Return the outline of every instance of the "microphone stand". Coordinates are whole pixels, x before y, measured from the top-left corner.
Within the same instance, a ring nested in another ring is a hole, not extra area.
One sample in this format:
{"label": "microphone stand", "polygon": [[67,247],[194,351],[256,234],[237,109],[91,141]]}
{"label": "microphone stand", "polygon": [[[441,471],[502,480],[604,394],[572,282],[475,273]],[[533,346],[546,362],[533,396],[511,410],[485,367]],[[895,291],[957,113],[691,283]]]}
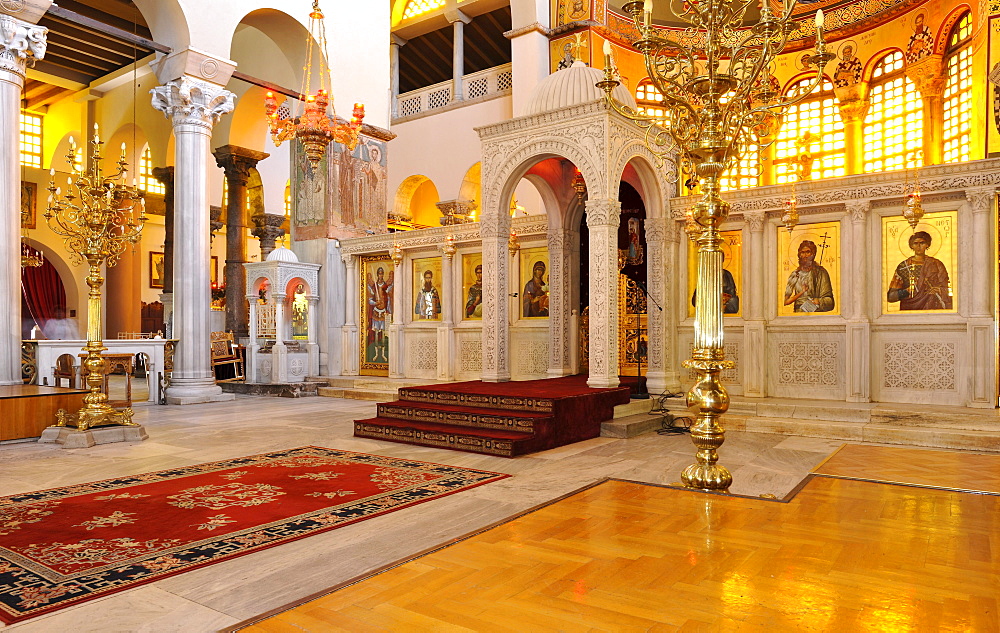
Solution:
{"label": "microphone stand", "polygon": [[[637,318],[636,335],[636,354],[637,376],[637,392],[630,397],[633,399],[649,399],[650,395],[642,380],[641,365],[642,357],[640,353],[641,333],[641,319]],[[647,301],[647,314],[648,312],[648,305],[650,301],[662,312],[662,308],[654,298],[649,294],[645,284],[639,281],[635,281],[636,285],[643,293]],[[648,356],[648,344],[647,346],[647,358]]]}

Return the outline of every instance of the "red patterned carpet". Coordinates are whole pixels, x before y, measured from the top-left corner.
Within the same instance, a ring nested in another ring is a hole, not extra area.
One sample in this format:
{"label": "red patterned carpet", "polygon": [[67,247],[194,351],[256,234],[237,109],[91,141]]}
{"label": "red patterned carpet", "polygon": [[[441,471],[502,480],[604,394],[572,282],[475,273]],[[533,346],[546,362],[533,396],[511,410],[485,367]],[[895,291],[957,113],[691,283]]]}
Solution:
{"label": "red patterned carpet", "polygon": [[345,525],[507,477],[503,474],[317,447],[304,447],[288,450],[0,498],[0,620],[8,624],[169,576]]}

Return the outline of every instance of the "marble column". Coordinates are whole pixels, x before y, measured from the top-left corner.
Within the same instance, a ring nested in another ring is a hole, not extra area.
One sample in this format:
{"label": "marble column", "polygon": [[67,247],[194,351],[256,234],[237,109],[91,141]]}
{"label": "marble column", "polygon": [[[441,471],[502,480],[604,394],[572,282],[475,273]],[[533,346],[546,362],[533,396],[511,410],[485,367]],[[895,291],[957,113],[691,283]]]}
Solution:
{"label": "marble column", "polygon": [[572,292],[570,286],[573,275],[570,274],[572,253],[572,232],[566,229],[550,227],[548,231],[549,271],[549,354],[548,377],[560,377],[572,374],[570,354],[570,320]]}
{"label": "marble column", "polygon": [[166,338],[171,338],[173,309],[173,247],[174,225],[174,166],[157,167],[152,170],[152,176],[164,186],[164,240],[163,247],[164,251],[163,268],[163,288],[159,298],[163,306],[163,315]]}
{"label": "marble column", "polygon": [[[647,387],[650,394],[665,393],[668,389],[667,371],[671,368],[670,355],[674,348],[670,343],[672,327],[668,327],[668,312],[670,304],[667,300],[667,283],[668,267],[667,262],[668,240],[667,233],[674,221],[668,218],[647,218],[644,225],[646,236],[646,256],[648,291],[652,300],[647,300],[648,336],[648,354]],[[665,309],[658,309],[657,304]]]}
{"label": "marble column", "polygon": [[400,48],[406,44],[407,40],[391,33],[390,48],[390,61],[391,91],[391,118],[395,118],[399,117],[398,106],[400,75],[399,58]]}
{"label": "marble column", "polygon": [[171,383],[167,390],[167,404],[186,404],[233,398],[232,394],[224,394],[215,382],[210,359],[210,251],[209,244],[208,159],[212,128],[219,118],[234,109],[234,95],[220,86],[185,75],[153,89],[152,106],[171,120],[175,139],[175,226],[174,306],[173,335],[179,340],[175,353]]}
{"label": "marble column", "polygon": [[510,216],[505,212],[496,211],[508,207],[497,200],[487,200],[480,224],[483,259],[483,309],[481,338],[482,342],[482,381],[501,382],[510,380],[510,361],[509,274],[511,257],[508,251],[508,242],[510,235]]}
{"label": "marble column", "polygon": [[464,70],[464,25],[470,22],[471,18],[459,10],[455,9],[446,12],[446,16],[453,25],[453,75],[452,102],[459,102],[464,100],[464,88],[463,84]]}
{"label": "marble column", "polygon": [[764,257],[765,253],[764,230],[766,223],[766,213],[762,211],[750,211],[744,213],[744,220],[750,236],[746,246],[748,268],[744,269],[743,281],[744,285],[743,298],[744,330],[743,353],[740,360],[744,395],[750,397],[763,397],[767,396],[766,379],[767,337],[765,315],[765,274]]}
{"label": "marble column", "polygon": [[[316,336],[317,326],[319,295],[311,294],[307,296],[308,305],[307,312],[307,337],[306,348],[308,355],[307,377],[315,377],[320,375],[320,351]],[[311,287],[310,292],[316,292]]]}
{"label": "marble column", "polygon": [[437,380],[452,381],[454,372],[452,366],[454,315],[454,298],[451,294],[454,290],[454,257],[457,249],[452,238],[440,246],[442,254],[442,272],[441,289],[443,293],[441,311],[441,320],[437,329]]}
{"label": "marble column", "polygon": [[936,53],[927,56],[916,62],[906,65],[905,74],[916,86],[920,93],[923,103],[923,166],[943,163],[943,121],[942,100],[947,79],[944,67],[942,55]]}
{"label": "marble column", "polygon": [[[358,348],[358,328],[357,324],[359,283],[357,269],[357,258],[349,254],[341,254],[346,270],[346,289],[344,301],[345,307],[345,322],[341,329],[341,346],[343,375],[359,375],[360,363]],[[393,356],[390,347],[390,360]],[[394,305],[394,311],[398,307]]]}
{"label": "marble column", "polygon": [[252,235],[260,240],[261,254],[261,259],[265,261],[267,257],[275,248],[277,239],[281,238],[285,233],[282,225],[286,219],[284,215],[264,213],[253,215],[254,229],[251,231]]}
{"label": "marble column", "polygon": [[389,329],[389,378],[405,378],[405,369],[404,360],[405,352],[403,335],[404,329],[402,302],[402,280],[404,256],[402,250],[397,244],[389,252],[394,265],[391,322]]}
{"label": "marble column", "polygon": [[45,54],[47,29],[7,15],[0,15],[0,121],[7,121],[0,125],[0,203],[3,207],[0,211],[0,304],[6,307],[0,311],[0,385],[21,384],[21,337],[20,308],[21,302],[20,229],[20,186],[21,178],[19,132],[20,128],[21,92],[29,59],[41,59]]}
{"label": "marble column", "polygon": [[613,199],[589,199],[586,204],[586,219],[589,232],[590,284],[590,303],[589,371],[588,386],[595,388],[617,387],[619,383],[618,361],[619,323],[617,292],[619,270],[617,265],[618,249],[618,229],[620,224],[621,202]]}
{"label": "marble column", "polygon": [[992,317],[994,280],[996,266],[986,263],[994,261],[992,240],[994,235],[993,210],[996,204],[996,192],[993,187],[967,191],[966,195],[972,210],[972,261],[977,263],[972,268],[972,299],[971,314],[967,324],[969,348],[971,352],[971,377],[970,392],[966,406],[980,408],[994,408],[997,404],[997,381],[995,359],[997,345],[995,329],[996,325]]}
{"label": "marble column", "polygon": [[226,299],[226,330],[232,332],[238,340],[248,335],[248,305],[244,299],[246,282],[243,264],[247,262],[247,235],[248,221],[246,209],[247,185],[251,169],[255,168],[260,160],[267,158],[270,154],[232,145],[224,145],[213,150],[217,165],[224,170],[227,183],[226,261],[224,271]]}
{"label": "marble column", "polygon": [[[845,203],[850,234],[850,257],[841,261],[850,262],[845,268],[846,277],[844,285],[845,291],[846,341],[846,399],[850,402],[870,402],[871,366],[869,297],[870,287],[868,276],[868,255],[867,240],[870,204],[870,200],[850,200]],[[873,285],[880,287],[876,280]]]}
{"label": "marble column", "polygon": [[844,126],[846,159],[846,175],[854,175],[864,173],[864,163],[863,124],[870,105],[868,98],[868,83],[860,82],[853,85],[835,88],[835,92],[839,109]]}
{"label": "marble column", "polygon": [[288,349],[284,342],[288,335],[286,330],[289,319],[286,313],[288,296],[272,285],[273,294],[272,294],[275,305],[275,342],[272,346],[271,351],[272,369],[270,381],[279,384],[288,382]]}

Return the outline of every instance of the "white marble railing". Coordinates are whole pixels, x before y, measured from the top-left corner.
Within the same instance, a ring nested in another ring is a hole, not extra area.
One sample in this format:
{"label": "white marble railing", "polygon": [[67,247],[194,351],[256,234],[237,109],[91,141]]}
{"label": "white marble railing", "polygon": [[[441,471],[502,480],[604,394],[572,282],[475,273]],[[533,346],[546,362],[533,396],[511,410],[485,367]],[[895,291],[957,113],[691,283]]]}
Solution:
{"label": "white marble railing", "polygon": [[[453,82],[449,80],[420,89],[401,94],[397,98],[397,118],[405,118],[438,109],[456,102],[452,94]],[[463,76],[462,85],[463,95],[461,101],[471,101],[494,95],[509,93],[512,85],[512,65],[506,64]]]}

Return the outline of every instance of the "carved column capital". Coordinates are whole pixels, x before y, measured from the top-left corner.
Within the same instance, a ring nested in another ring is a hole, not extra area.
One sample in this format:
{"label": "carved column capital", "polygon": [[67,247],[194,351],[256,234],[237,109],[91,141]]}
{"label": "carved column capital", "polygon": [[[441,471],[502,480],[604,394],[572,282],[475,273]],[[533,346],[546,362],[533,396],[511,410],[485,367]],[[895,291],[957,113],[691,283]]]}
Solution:
{"label": "carved column capital", "polygon": [[671,221],[665,218],[645,218],[644,227],[646,234],[646,240],[647,244],[659,244],[667,241],[667,235]]}
{"label": "carved column capital", "polygon": [[864,199],[859,200],[849,200],[844,203],[846,211],[850,216],[852,222],[858,223],[864,221],[870,209],[870,200]]}
{"label": "carved column capital", "polygon": [[985,189],[966,190],[966,197],[972,207],[973,213],[978,214],[989,212],[996,196],[996,190],[993,188],[983,188]]}
{"label": "carved column capital", "polygon": [[212,151],[218,166],[224,170],[226,178],[231,185],[236,184],[245,186],[248,181],[251,169],[256,167],[259,161],[269,157],[267,153],[233,145],[223,145]]}
{"label": "carved column capital", "polygon": [[174,126],[185,125],[203,128],[207,133],[215,123],[219,121],[223,115],[233,111],[235,104],[235,95],[218,85],[186,76],[183,76],[151,90],[153,108],[162,112],[171,120]]}
{"label": "carved column capital", "polygon": [[251,232],[252,235],[260,240],[262,259],[265,259],[274,250],[276,241],[286,233],[282,227],[285,220],[285,216],[276,214],[263,213],[252,216],[252,220],[254,224],[254,228]]}
{"label": "carved column capital", "polygon": [[869,85],[864,82],[834,88],[842,119],[845,124],[863,121],[870,106],[868,98]]}
{"label": "carved column capital", "polygon": [[745,222],[752,233],[758,233],[763,231],[766,218],[766,212],[762,211],[748,211],[743,214]]}
{"label": "carved column capital", "polygon": [[944,91],[947,78],[943,62],[943,56],[939,54],[931,54],[918,61],[905,65],[905,74],[916,86],[923,98],[936,97],[941,97]]}
{"label": "carved column capital", "polygon": [[222,207],[218,205],[212,205],[209,207],[210,215],[210,234],[213,240],[214,239],[215,233],[223,227],[224,223],[220,220],[222,212]]}
{"label": "carved column capital", "polygon": [[617,228],[620,224],[621,204],[619,201],[610,199],[588,199],[586,203],[586,219],[588,227],[608,226]]}
{"label": "carved column capital", "polygon": [[11,73],[20,78],[22,85],[28,63],[44,57],[47,45],[46,36],[48,29],[0,13],[0,71],[5,71]]}

